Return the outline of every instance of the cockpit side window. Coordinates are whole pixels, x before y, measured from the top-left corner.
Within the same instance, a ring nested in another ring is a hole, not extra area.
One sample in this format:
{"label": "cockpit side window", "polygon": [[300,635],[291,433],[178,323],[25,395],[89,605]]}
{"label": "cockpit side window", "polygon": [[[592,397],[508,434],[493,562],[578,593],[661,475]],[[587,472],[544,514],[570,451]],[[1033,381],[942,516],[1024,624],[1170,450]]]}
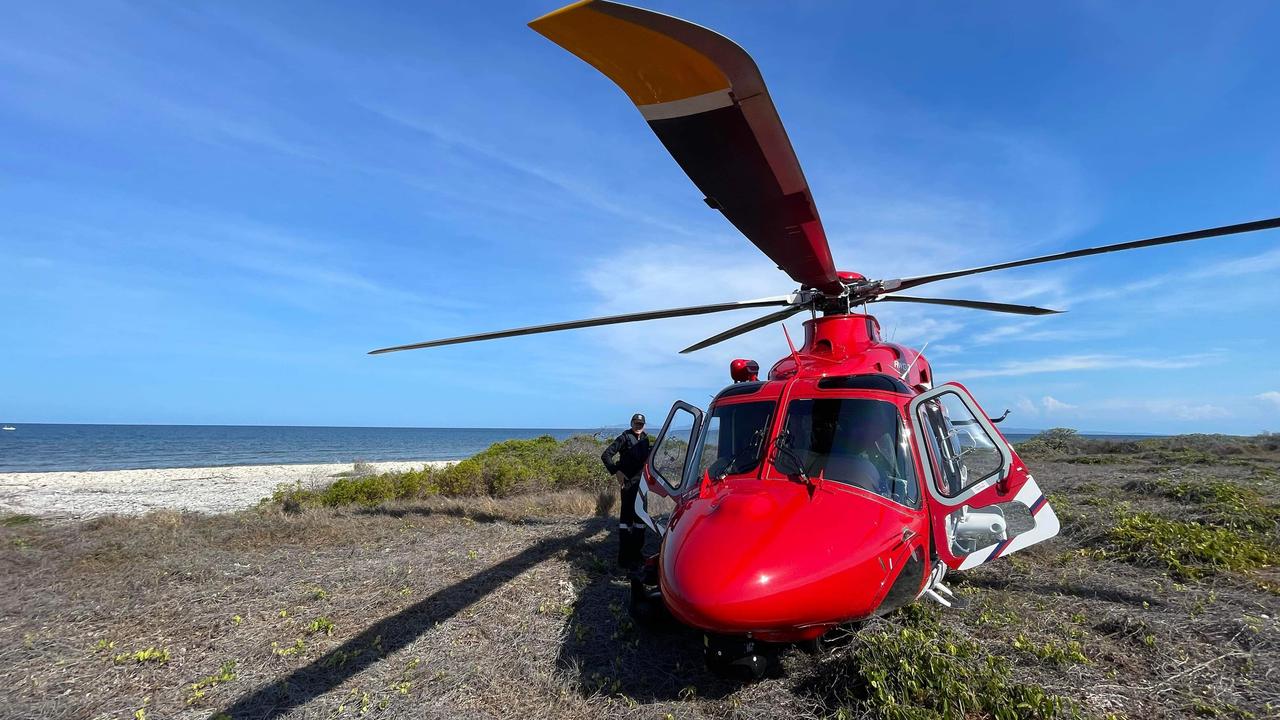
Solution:
{"label": "cockpit side window", "polygon": [[795,455],[807,475],[855,486],[913,508],[920,507],[920,490],[902,419],[895,404],[867,398],[794,399],[788,406],[786,420],[779,438]]}
{"label": "cockpit side window", "polygon": [[696,466],[696,478],[708,471],[713,477],[751,472],[757,468],[761,459],[775,405],[773,400],[719,405],[713,409],[710,420],[704,424]]}

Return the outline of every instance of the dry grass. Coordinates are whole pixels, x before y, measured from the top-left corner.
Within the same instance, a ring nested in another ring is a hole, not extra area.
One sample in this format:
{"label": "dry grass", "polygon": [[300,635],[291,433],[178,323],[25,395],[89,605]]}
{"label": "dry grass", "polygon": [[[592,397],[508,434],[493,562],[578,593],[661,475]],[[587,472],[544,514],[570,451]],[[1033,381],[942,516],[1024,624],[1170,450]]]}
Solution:
{"label": "dry grass", "polygon": [[[1159,456],[1127,455],[1107,464],[1030,460],[1065,521],[1061,538],[968,573],[950,575],[968,611],[897,614],[868,624],[842,646],[817,657],[790,651],[779,675],[744,687],[712,677],[702,668],[700,636],[682,628],[638,629],[626,613],[627,585],[610,569],[615,547],[607,502],[579,490],[496,499],[435,497],[374,507],[315,508],[289,514],[270,507],[220,517],[167,513],[66,523],[10,518],[0,524],[0,717],[146,718],[408,717],[940,717],[916,707],[889,709],[862,683],[899,660],[934,657],[941,641],[966,649],[952,673],[976,672],[988,661],[1005,668],[991,693],[1037,689],[1066,698],[1085,717],[1275,717],[1280,704],[1280,576],[1269,566],[1177,579],[1162,568],[1106,555],[1110,534],[1125,518],[1140,514],[1227,528],[1232,515],[1214,502],[1248,497],[1253,520],[1233,527],[1262,544],[1277,544],[1277,528],[1255,525],[1277,505],[1276,460],[1269,451],[1224,454],[1235,463],[1170,466],[1167,446]],[[929,673],[897,673],[894,679],[930,685]],[[1195,484],[1228,483],[1213,493],[1187,492]]]}

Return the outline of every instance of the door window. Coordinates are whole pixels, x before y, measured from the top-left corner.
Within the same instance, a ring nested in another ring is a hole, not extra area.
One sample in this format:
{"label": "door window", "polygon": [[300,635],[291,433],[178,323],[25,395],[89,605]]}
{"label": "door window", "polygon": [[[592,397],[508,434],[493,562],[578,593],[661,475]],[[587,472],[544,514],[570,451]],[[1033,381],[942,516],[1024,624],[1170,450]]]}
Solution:
{"label": "door window", "polygon": [[684,473],[691,445],[703,415],[696,408],[683,402],[677,402],[670,413],[650,457],[650,468],[654,475],[672,490],[679,491],[682,486]]}
{"label": "door window", "polygon": [[955,391],[947,390],[916,406],[925,446],[934,469],[933,478],[938,492],[945,497],[955,497],[971,487],[1001,473],[1004,468],[1004,458],[997,439],[992,437],[978,420],[974,413]]}

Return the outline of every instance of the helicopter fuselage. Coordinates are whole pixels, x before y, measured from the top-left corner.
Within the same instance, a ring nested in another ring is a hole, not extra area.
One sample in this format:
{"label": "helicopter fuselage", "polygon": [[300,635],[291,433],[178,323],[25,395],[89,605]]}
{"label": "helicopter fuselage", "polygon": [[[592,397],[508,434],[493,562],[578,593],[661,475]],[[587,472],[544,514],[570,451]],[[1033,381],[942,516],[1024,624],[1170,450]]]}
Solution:
{"label": "helicopter fuselage", "polygon": [[[983,414],[962,387],[953,384],[932,390],[932,368],[916,351],[881,341],[874,316],[842,313],[807,320],[804,345],[774,364],[766,380],[734,383],[718,394],[705,413],[679,402],[662,430],[644,475],[650,491],[673,498],[675,507],[664,526],[656,563],[663,602],[676,619],[710,633],[748,636],[762,641],[787,642],[817,638],[835,626],[877,615],[931,593],[948,568],[968,568],[1012,551],[1016,537],[1029,544],[1056,534],[1057,521],[1014,451]],[[1033,528],[1011,536],[1007,507],[1021,504]]]}

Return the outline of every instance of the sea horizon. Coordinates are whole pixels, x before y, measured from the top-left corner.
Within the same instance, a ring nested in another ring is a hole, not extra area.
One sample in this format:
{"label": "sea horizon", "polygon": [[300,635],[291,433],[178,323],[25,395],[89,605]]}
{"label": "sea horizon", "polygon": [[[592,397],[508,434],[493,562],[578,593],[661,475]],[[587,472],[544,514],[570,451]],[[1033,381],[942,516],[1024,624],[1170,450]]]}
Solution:
{"label": "sea horizon", "polygon": [[0,423],[16,430],[0,432],[0,473],[154,469],[403,461],[459,460],[475,455],[497,442],[549,435],[559,440],[580,434],[591,434],[609,428],[443,428],[330,426],[31,423]]}

